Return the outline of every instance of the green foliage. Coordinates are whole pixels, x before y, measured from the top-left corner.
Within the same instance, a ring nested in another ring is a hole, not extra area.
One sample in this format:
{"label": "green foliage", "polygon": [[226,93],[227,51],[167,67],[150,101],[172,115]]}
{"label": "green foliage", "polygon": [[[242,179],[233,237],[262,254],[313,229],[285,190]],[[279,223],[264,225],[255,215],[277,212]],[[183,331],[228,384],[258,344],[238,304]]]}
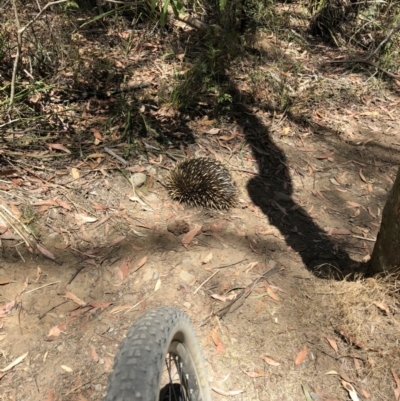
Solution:
{"label": "green foliage", "polygon": [[79,5],[74,1],[69,1],[65,3],[63,3],[60,5],[62,10],[65,11],[71,11],[79,9]]}
{"label": "green foliage", "polygon": [[232,98],[229,93],[231,84],[226,77],[227,70],[231,60],[237,52],[236,49],[238,40],[234,35],[222,32],[221,36],[215,35],[207,35],[203,42],[205,49],[191,64],[189,70],[184,74],[180,74],[175,77],[175,82],[170,101],[178,109],[186,109],[194,107],[201,101],[205,99],[214,104],[217,109],[225,109],[231,105]]}

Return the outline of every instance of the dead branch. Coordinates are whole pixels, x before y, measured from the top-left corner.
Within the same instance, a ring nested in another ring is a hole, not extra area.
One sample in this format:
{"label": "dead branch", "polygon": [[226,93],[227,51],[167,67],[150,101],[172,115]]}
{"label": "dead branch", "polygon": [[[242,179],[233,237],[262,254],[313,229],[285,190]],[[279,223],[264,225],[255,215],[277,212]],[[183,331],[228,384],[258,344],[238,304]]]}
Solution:
{"label": "dead branch", "polygon": [[400,23],[397,24],[397,25],[390,30],[388,34],[379,44],[376,48],[376,49],[371,52],[366,58],[365,61],[367,61],[371,59],[380,49],[384,44],[388,42],[393,34],[399,30],[400,30]]}

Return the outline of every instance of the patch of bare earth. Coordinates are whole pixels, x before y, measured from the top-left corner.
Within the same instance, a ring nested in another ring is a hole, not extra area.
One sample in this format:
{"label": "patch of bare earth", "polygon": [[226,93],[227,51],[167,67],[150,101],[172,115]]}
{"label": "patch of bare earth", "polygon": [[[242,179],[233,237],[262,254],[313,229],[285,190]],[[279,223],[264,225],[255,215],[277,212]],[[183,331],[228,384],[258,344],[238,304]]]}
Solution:
{"label": "patch of bare earth", "polygon": [[[270,90],[268,73],[260,68],[256,81],[237,83],[245,91],[259,85],[251,113],[269,129],[269,146],[248,145],[258,132],[247,122],[248,115],[235,116],[240,128],[230,123],[221,127],[205,118],[189,122],[195,140],[188,153],[215,157],[229,166],[240,191],[239,205],[228,212],[210,212],[186,208],[171,201],[161,183],[172,161],[151,154],[130,161],[123,175],[115,158],[100,150],[97,162],[72,161],[70,166],[14,164],[15,170],[1,180],[0,342],[0,400],[101,400],[113,359],[128,328],[147,309],[162,305],[178,306],[190,316],[200,339],[216,400],[302,400],[309,394],[313,400],[344,400],[349,399],[398,400],[400,365],[398,288],[382,279],[357,279],[357,266],[370,256],[379,227],[381,213],[400,159],[399,100],[388,88],[362,87],[366,76],[338,71],[317,77],[301,75],[299,82],[306,93],[300,92],[294,113],[311,121],[315,129],[264,107],[262,89],[267,97]],[[21,237],[32,238],[23,225],[33,231],[40,246],[29,252]],[[280,159],[282,164],[272,165],[259,176],[257,162]],[[145,175],[146,183],[133,187],[128,179],[139,172]],[[287,49],[294,58],[302,56],[295,47]],[[278,187],[272,177],[286,177]],[[236,295],[238,301],[223,310]],[[328,253],[323,244],[333,245]]]}

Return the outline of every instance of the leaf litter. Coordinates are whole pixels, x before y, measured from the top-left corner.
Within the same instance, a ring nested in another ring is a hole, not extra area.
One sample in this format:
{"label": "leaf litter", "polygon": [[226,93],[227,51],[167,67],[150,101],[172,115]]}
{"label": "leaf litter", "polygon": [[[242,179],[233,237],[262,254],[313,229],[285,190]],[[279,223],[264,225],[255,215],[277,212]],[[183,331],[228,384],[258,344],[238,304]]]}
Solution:
{"label": "leaf litter", "polygon": [[[153,211],[137,202],[130,202],[125,180],[118,174],[121,164],[103,150],[101,143],[118,138],[121,126],[112,127],[109,132],[100,128],[102,119],[107,120],[105,103],[91,98],[82,110],[87,117],[74,128],[90,134],[81,144],[88,158],[72,163],[68,133],[65,142],[51,135],[42,150],[32,149],[18,157],[25,161],[33,157],[51,157],[48,172],[41,165],[45,158],[30,168],[34,175],[20,167],[2,175],[5,203],[21,224],[33,224],[41,234],[41,244],[27,253],[15,239],[23,234],[18,224],[0,223],[12,237],[1,242],[12,241],[6,250],[0,278],[4,291],[0,306],[0,334],[7,333],[2,342],[6,367],[13,363],[12,355],[25,355],[28,348],[33,361],[44,361],[42,365],[32,364],[33,377],[38,376],[40,399],[84,400],[92,398],[94,384],[106,384],[106,375],[96,383],[95,378],[108,370],[118,345],[130,325],[144,310],[161,305],[185,305],[200,337],[204,352],[210,361],[209,371],[214,383],[229,370],[223,390],[213,385],[215,397],[233,397],[246,391],[245,399],[303,399],[304,395],[331,394],[325,400],[356,398],[359,387],[364,397],[381,393],[399,399],[399,381],[395,370],[399,360],[395,344],[398,337],[398,305],[390,295],[399,290],[382,279],[325,281],[308,274],[300,261],[298,249],[285,243],[288,233],[281,233],[272,222],[288,219],[291,212],[286,200],[270,201],[275,213],[270,223],[260,208],[252,205],[245,187],[257,169],[255,157],[243,144],[246,134],[207,115],[189,122],[198,142],[186,151],[193,154],[199,150],[225,161],[225,151],[230,153],[229,165],[243,171],[234,171],[243,200],[233,214],[226,214],[223,219],[187,210],[169,201],[159,186],[156,194],[137,188],[139,199],[155,195],[150,205],[160,205],[161,229],[155,222]],[[383,203],[374,195],[384,196],[393,182],[393,172],[386,164],[379,173],[373,163],[384,158],[378,154],[372,163],[357,160],[358,151],[343,152],[343,144],[334,137],[329,145],[314,139],[313,133],[286,120],[284,125],[273,127],[274,117],[259,108],[254,113],[267,121],[290,162],[284,172],[286,178],[291,177],[296,196],[327,234],[337,239],[355,259],[371,253],[372,247],[361,237],[376,235]],[[348,354],[360,364],[351,367],[365,380],[339,382],[323,372],[341,372],[335,354],[346,360]],[[148,159],[137,158],[128,168],[141,173],[154,166],[171,166],[147,145]],[[328,105],[315,105],[315,114],[306,117],[337,130],[335,119],[342,116]],[[192,231],[177,238],[169,236],[163,225],[170,217],[188,217]],[[358,105],[347,108],[346,121],[357,122],[382,115]],[[19,383],[33,384],[29,374],[15,365],[11,369],[16,376],[4,386],[9,397]],[[229,306],[219,323],[224,330],[223,337],[219,325],[211,329],[215,315],[204,325],[200,325],[221,301]],[[171,106],[152,109],[152,116],[166,122],[180,115]],[[280,271],[267,284],[257,281],[272,259]],[[148,43],[132,59],[146,55],[153,60],[164,45]],[[342,76],[336,74],[328,93],[339,94]],[[300,240],[309,234],[307,225],[292,228]],[[142,72],[151,81],[158,82],[159,70]],[[299,389],[298,383],[308,383],[312,376],[314,389]],[[213,275],[206,271],[206,266],[226,266]],[[371,138],[364,137],[362,153],[370,149]],[[22,292],[36,279],[38,288],[33,292]],[[263,380],[264,371],[257,369],[262,358],[269,379]],[[387,384],[383,379],[390,368],[394,380]],[[352,236],[355,224],[368,231]],[[349,123],[344,131],[356,136],[359,130],[351,128]],[[261,96],[266,85],[259,85],[253,96]],[[253,262],[231,266],[232,261],[248,259]],[[254,380],[260,383],[257,394],[249,383]],[[127,59],[120,59],[118,69],[130,64]],[[271,158],[270,150],[260,148],[260,154]],[[315,354],[320,365],[306,363]],[[167,72],[173,73],[175,66],[164,62]],[[31,341],[25,341],[20,331],[29,333]],[[23,293],[22,310],[17,309],[21,303],[16,294]],[[359,82],[352,73],[346,82]],[[116,145],[115,152],[124,156],[124,150]],[[237,159],[235,149],[242,149],[241,160]],[[307,109],[299,96],[296,104]],[[201,140],[205,138],[210,141],[205,149]],[[268,227],[255,233],[255,226]],[[271,144],[271,151],[277,153],[277,146]],[[36,276],[38,264],[43,273]],[[212,344],[206,344],[211,331]],[[201,283],[193,294],[194,283]],[[150,146],[160,147],[146,138]],[[31,100],[40,104],[40,96]],[[69,161],[63,164],[55,156]],[[59,367],[69,374],[59,374]],[[146,105],[141,111],[146,118]],[[119,287],[113,286],[119,277]],[[308,62],[300,53],[298,58]],[[397,109],[389,113],[395,117]]]}

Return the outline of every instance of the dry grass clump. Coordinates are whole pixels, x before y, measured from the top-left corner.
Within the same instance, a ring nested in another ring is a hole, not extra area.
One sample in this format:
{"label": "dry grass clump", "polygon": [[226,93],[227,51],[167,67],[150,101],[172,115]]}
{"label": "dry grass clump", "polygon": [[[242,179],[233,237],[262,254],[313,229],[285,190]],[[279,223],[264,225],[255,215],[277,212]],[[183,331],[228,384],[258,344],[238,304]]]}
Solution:
{"label": "dry grass clump", "polygon": [[[399,281],[389,276],[376,278],[360,279],[353,281],[327,282],[325,286],[329,287],[330,302],[332,306],[331,317],[336,333],[347,347],[349,358],[342,359],[342,369],[354,374],[354,367],[361,383],[369,383],[369,388],[374,388],[374,393],[387,394],[391,392],[391,387],[392,368],[397,372],[400,361],[399,337],[400,323]],[[323,288],[321,291],[327,293]]]}
{"label": "dry grass clump", "polygon": [[398,294],[398,280],[389,280],[389,276],[384,278],[369,278],[364,280],[360,279],[352,282],[339,282],[331,283],[332,288],[336,294],[337,307],[341,310],[341,317],[339,315],[338,326],[343,326],[348,332],[348,338],[353,344],[363,349],[378,350],[379,353],[386,354],[397,350],[398,333],[400,328],[400,323],[398,316],[400,311]]}

